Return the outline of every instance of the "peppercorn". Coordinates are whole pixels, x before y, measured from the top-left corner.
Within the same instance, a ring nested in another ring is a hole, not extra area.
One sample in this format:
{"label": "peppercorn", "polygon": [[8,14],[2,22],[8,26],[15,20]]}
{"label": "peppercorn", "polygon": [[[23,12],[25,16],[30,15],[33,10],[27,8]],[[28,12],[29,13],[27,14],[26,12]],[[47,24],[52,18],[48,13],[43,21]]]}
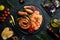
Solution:
{"label": "peppercorn", "polygon": [[19,1],[22,5],[24,2],[24,0],[19,0]]}

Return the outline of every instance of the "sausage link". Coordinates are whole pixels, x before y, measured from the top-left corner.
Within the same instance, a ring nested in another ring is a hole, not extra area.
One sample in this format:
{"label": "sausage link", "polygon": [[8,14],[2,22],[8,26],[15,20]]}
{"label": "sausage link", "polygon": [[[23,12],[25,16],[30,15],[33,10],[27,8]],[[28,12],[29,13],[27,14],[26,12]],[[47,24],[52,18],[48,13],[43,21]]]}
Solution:
{"label": "sausage link", "polygon": [[30,14],[33,14],[33,11],[29,9],[26,9],[24,10]]}
{"label": "sausage link", "polygon": [[25,16],[27,15],[27,12],[24,12],[18,11],[18,15]]}
{"label": "sausage link", "polygon": [[31,9],[31,6],[24,6],[24,9]]}

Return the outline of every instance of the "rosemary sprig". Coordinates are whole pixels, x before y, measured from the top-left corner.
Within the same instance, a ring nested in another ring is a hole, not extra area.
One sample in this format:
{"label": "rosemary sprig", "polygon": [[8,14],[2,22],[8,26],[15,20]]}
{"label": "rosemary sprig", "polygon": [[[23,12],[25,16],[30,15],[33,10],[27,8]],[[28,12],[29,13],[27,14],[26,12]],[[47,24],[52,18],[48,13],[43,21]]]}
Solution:
{"label": "rosemary sprig", "polygon": [[45,40],[49,40],[48,37],[45,32],[42,32],[41,34],[44,39]]}
{"label": "rosemary sprig", "polygon": [[40,36],[36,35],[35,36],[38,40],[42,40],[42,38]]}
{"label": "rosemary sprig", "polygon": [[17,21],[20,19],[24,18],[22,17],[18,18],[17,17]]}
{"label": "rosemary sprig", "polygon": [[7,1],[7,2],[14,10],[14,7],[12,3],[8,0]]}

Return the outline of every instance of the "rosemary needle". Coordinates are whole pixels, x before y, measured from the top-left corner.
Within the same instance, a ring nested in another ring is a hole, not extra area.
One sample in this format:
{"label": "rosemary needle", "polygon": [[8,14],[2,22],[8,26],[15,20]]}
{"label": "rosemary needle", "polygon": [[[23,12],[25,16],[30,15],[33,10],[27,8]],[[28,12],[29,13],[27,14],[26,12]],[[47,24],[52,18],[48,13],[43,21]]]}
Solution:
{"label": "rosemary needle", "polygon": [[7,1],[7,2],[14,10],[14,7],[12,3],[8,0]]}

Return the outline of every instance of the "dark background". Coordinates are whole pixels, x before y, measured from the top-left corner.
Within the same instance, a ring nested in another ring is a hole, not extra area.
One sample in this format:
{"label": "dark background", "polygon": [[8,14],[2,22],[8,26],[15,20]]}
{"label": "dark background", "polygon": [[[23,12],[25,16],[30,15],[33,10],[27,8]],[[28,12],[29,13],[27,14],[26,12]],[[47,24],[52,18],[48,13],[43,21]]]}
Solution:
{"label": "dark background", "polygon": [[[25,40],[39,40],[34,36],[36,35],[40,36],[42,40],[46,40],[47,39],[43,38],[42,34],[41,36],[42,32],[45,32],[47,36],[48,40],[54,40],[47,34],[47,30],[46,32],[47,28],[46,27],[47,25],[50,21],[50,19],[55,18],[60,18],[60,12],[59,14],[60,9],[59,8],[56,12],[56,15],[52,17],[51,18],[41,5],[42,4],[44,0],[25,0],[24,4],[20,4],[19,1],[20,0],[9,0],[14,6],[15,8],[14,9],[10,6],[8,4],[6,1],[7,0],[0,0],[0,4],[6,5],[5,6],[6,8],[9,7],[11,11],[11,13],[14,17],[16,22],[16,18],[19,17],[17,15],[17,11],[22,9],[24,6],[25,5],[33,5],[39,8],[41,12],[41,14],[42,14],[44,19],[43,20],[42,26],[41,27],[39,31],[40,32],[34,33],[36,34],[27,35],[18,30],[19,28],[15,26],[14,27],[8,22],[9,16],[6,21],[7,22],[1,23],[0,21],[0,35],[2,31],[6,26],[8,26],[13,29],[13,30],[15,34],[14,35],[18,36],[19,40],[21,40],[22,36],[26,37],[25,38]],[[0,39],[1,40],[2,40],[1,36]],[[0,14],[2,14],[1,11]]]}

